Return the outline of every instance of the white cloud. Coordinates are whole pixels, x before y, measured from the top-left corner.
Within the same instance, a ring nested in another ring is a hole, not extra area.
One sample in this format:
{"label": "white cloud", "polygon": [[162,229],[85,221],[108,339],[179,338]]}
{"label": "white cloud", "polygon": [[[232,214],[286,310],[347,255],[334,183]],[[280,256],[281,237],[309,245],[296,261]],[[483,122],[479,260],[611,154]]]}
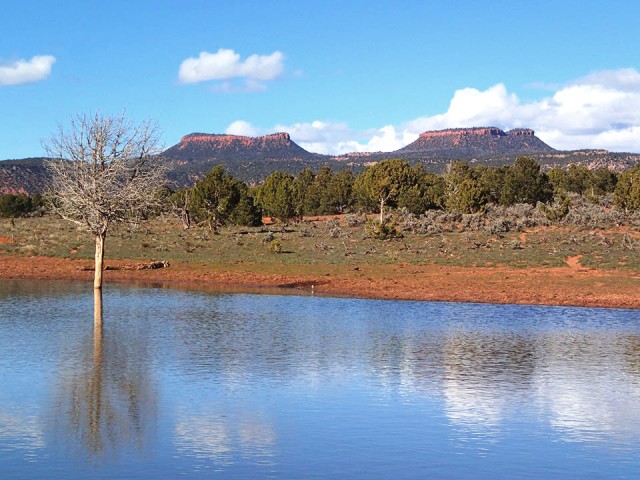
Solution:
{"label": "white cloud", "polygon": [[23,59],[4,65],[0,65],[0,85],[15,85],[36,82],[45,79],[50,75],[52,67],[56,60],[55,56],[46,55],[41,56],[34,56],[28,61]]}
{"label": "white cloud", "polygon": [[354,152],[394,151],[413,142],[423,131],[463,127],[495,126],[505,129],[525,127],[533,128],[541,139],[556,149],[573,149],[590,148],[623,151],[640,152],[640,73],[632,68],[593,73],[557,88],[548,96],[532,101],[523,101],[514,93],[510,93],[504,84],[499,83],[484,90],[466,88],[455,91],[447,111],[439,114],[421,117],[399,124],[361,130],[354,129],[344,122],[315,121],[276,126],[270,129],[250,128],[262,134],[278,131],[289,132],[293,140],[309,151],[328,154],[339,154]]}
{"label": "white cloud", "polygon": [[579,85],[598,85],[621,90],[638,91],[640,88],[640,73],[634,69],[630,68],[623,69],[603,71],[594,72],[573,82]]}
{"label": "white cloud", "polygon": [[267,129],[258,128],[243,120],[238,120],[229,125],[225,132],[229,134],[255,136],[278,132],[286,132],[290,134],[293,140],[303,148],[314,153],[337,155],[353,152],[363,152],[390,151],[398,149],[416,139],[417,135],[397,133],[395,127],[388,125],[379,129],[357,130],[350,128],[347,124],[338,122],[315,121],[290,124],[291,125],[279,124]]}
{"label": "white cloud", "polygon": [[272,131],[284,131],[289,133],[294,141],[307,150],[317,153],[328,154],[334,154],[341,153],[344,144],[353,140],[359,133],[349,128],[346,123],[318,121],[303,123],[297,123],[290,125],[276,125]]}
{"label": "white cloud", "polygon": [[259,130],[254,127],[249,123],[243,120],[239,120],[230,124],[225,131],[225,133],[231,135],[252,136],[256,136],[260,135]]}
{"label": "white cloud", "polygon": [[387,125],[379,129],[375,130],[373,134],[363,142],[349,142],[341,145],[340,151],[335,153],[362,152],[388,152],[400,149],[417,139],[418,135],[410,131],[398,131],[393,125]]}
{"label": "white cloud", "polygon": [[[190,57],[181,62],[178,75],[180,82],[185,84],[212,81],[222,81],[213,87],[217,90],[225,92],[242,90],[243,91],[259,91],[264,89],[264,82],[276,79],[281,75],[284,69],[284,61],[285,57],[282,52],[276,51],[268,55],[252,55],[243,60],[240,55],[233,50],[220,48],[216,53],[201,52],[197,58]],[[244,86],[240,87],[233,83],[232,79],[244,79]]]}
{"label": "white cloud", "polygon": [[401,125],[398,132],[410,132],[415,134],[428,130],[447,128],[481,126],[496,126],[507,129],[522,127],[533,128],[541,139],[558,149],[601,148],[617,151],[640,151],[640,73],[632,68],[592,73],[558,89],[549,97],[524,103],[514,93],[509,93],[504,84],[498,84],[483,91],[472,88],[467,88],[456,91],[446,113],[416,119]]}

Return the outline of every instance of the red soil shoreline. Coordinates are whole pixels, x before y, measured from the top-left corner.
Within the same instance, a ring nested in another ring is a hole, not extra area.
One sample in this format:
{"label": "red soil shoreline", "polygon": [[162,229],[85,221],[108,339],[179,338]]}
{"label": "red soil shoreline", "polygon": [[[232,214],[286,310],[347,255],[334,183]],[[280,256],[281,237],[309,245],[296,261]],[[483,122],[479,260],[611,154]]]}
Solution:
{"label": "red soil shoreline", "polygon": [[[303,275],[297,274],[301,266],[244,264],[216,265],[173,264],[168,268],[153,270],[110,270],[105,272],[105,282],[123,282],[161,285],[165,287],[233,291],[259,291],[268,293],[274,289],[296,293],[314,293],[318,295],[383,299],[550,305],[626,308],[640,309],[640,274],[621,271],[604,271],[580,268],[579,259],[571,258],[566,267],[554,268],[466,267],[398,264],[394,265],[362,265],[358,267],[306,266],[306,270],[316,272]],[[74,260],[46,257],[24,257],[1,255],[0,260],[0,279],[69,280],[92,281],[93,272],[80,270],[92,263],[87,260]],[[126,261],[106,261],[107,265],[115,266],[130,263]],[[270,267],[278,273],[265,272]]]}

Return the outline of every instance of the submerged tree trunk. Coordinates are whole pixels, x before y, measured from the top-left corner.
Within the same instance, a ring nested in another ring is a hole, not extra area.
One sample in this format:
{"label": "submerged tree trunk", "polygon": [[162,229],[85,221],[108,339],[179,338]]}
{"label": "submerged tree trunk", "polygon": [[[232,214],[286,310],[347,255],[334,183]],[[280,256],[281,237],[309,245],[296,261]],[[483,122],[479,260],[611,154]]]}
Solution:
{"label": "submerged tree trunk", "polygon": [[102,293],[101,289],[94,289],[94,350],[95,348],[96,338],[99,338],[101,345],[102,341],[103,317],[102,300]]}
{"label": "submerged tree trunk", "polygon": [[100,233],[100,234],[96,236],[95,263],[94,289],[101,289],[103,280],[104,256],[104,247],[106,235],[106,228],[103,228]]}

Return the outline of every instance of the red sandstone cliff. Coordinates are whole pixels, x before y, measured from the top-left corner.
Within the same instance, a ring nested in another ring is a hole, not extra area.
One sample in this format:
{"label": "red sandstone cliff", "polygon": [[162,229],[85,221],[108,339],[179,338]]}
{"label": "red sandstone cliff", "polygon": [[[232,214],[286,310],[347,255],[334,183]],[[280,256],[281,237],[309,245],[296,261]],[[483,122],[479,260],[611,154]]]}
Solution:
{"label": "red sandstone cliff", "polygon": [[409,145],[397,151],[399,155],[423,156],[437,156],[443,158],[458,158],[463,159],[495,155],[523,155],[537,153],[550,153],[556,151],[536,137],[533,130],[524,128],[511,130],[506,132],[496,127],[460,128],[423,132],[418,139]]}
{"label": "red sandstone cliff", "polygon": [[275,159],[312,158],[316,155],[306,151],[291,140],[288,133],[278,133],[256,137],[233,135],[217,134],[193,133],[182,137],[179,143],[165,151],[163,156],[168,159],[178,161],[201,161],[214,160],[223,158],[228,160],[249,158],[254,159],[268,158]]}
{"label": "red sandstone cliff", "polygon": [[235,135],[217,134],[193,133],[182,137],[177,147],[180,151],[191,147],[215,149],[223,150],[228,149],[240,150],[241,149],[249,149],[270,150],[286,148],[296,145],[291,140],[288,133],[278,133],[257,137],[251,137]]}
{"label": "red sandstone cliff", "polygon": [[326,157],[318,154],[310,153],[292,141],[288,133],[278,133],[256,137],[220,134],[193,133],[182,137],[179,143],[166,150],[162,155],[172,167],[172,175],[178,183],[189,183],[211,169],[214,164],[222,164],[226,170],[243,179],[251,181],[259,181],[275,170],[292,171],[296,172],[305,167],[317,168]]}

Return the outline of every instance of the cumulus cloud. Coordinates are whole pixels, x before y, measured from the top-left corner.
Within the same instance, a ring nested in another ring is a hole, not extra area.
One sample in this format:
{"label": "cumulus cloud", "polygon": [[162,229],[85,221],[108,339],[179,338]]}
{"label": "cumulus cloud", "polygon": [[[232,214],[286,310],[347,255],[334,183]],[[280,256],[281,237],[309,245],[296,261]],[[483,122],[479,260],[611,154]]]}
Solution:
{"label": "cumulus cloud", "polygon": [[349,128],[347,124],[338,122],[313,121],[309,122],[297,123],[289,125],[276,125],[273,131],[285,131],[289,133],[294,141],[307,150],[318,153],[327,154],[336,154],[344,149],[344,145],[354,141],[354,137],[358,136],[359,132]]}
{"label": "cumulus cloud", "polygon": [[352,152],[371,152],[396,150],[415,140],[418,136],[395,131],[395,127],[388,125],[378,129],[355,130],[349,127],[346,123],[321,121],[304,122],[291,124],[279,124],[269,128],[259,128],[243,120],[239,120],[230,124],[224,132],[230,134],[255,136],[278,132],[286,132],[290,134],[293,140],[303,148],[311,152],[332,155],[339,155]]}
{"label": "cumulus cloud", "polygon": [[538,100],[523,102],[513,93],[509,93],[505,85],[500,83],[482,91],[472,88],[467,88],[456,91],[447,111],[442,114],[417,118],[400,126],[399,131],[415,133],[434,129],[479,126],[496,126],[507,129],[522,127],[533,128],[541,139],[558,149],[601,148],[617,151],[640,151],[640,73],[633,69],[621,69],[609,71],[595,72],[556,89],[552,95]]}
{"label": "cumulus cloud", "polygon": [[52,67],[56,60],[55,56],[46,55],[41,56],[35,56],[28,60],[22,59],[8,64],[0,65],[0,85],[15,85],[35,82],[46,79],[50,75]]}
{"label": "cumulus cloud", "polygon": [[[282,52],[276,51],[268,55],[252,55],[243,60],[240,55],[233,50],[220,48],[217,52],[213,53],[202,51],[197,58],[189,57],[182,62],[179,68],[178,78],[181,83],[187,84],[211,81],[221,81],[213,87],[220,91],[232,91],[243,90],[256,91],[264,89],[264,82],[278,78],[283,73],[285,56]],[[244,87],[239,87],[233,83],[233,79],[245,79]]]}
{"label": "cumulus cloud", "polygon": [[412,119],[398,125],[390,125],[362,130],[354,129],[344,122],[315,121],[276,126],[268,129],[252,127],[253,131],[263,134],[278,131],[288,131],[293,140],[309,151],[328,154],[339,154],[354,152],[394,151],[412,142],[424,131],[461,127],[494,126],[506,129],[525,127],[534,129],[539,137],[553,147],[559,149],[595,148],[622,151],[640,152],[640,73],[632,68],[592,73],[555,89],[545,97],[531,101],[523,101],[503,84],[499,83],[484,90],[469,87],[455,91],[446,112]]}
{"label": "cumulus cloud", "polygon": [[618,89],[616,90],[637,91],[640,89],[640,73],[634,69],[630,68],[625,69],[623,69],[604,71],[600,71],[592,73],[575,81],[574,83],[580,85],[598,85]]}
{"label": "cumulus cloud", "polygon": [[391,125],[387,125],[379,129],[375,130],[371,136],[360,142],[350,142],[343,147],[339,153],[356,152],[390,152],[401,148],[416,140],[419,134],[406,129],[401,130]]}
{"label": "cumulus cloud", "polygon": [[225,131],[225,133],[231,135],[252,136],[256,136],[260,135],[260,131],[254,127],[248,122],[242,120],[238,120],[230,124]]}

